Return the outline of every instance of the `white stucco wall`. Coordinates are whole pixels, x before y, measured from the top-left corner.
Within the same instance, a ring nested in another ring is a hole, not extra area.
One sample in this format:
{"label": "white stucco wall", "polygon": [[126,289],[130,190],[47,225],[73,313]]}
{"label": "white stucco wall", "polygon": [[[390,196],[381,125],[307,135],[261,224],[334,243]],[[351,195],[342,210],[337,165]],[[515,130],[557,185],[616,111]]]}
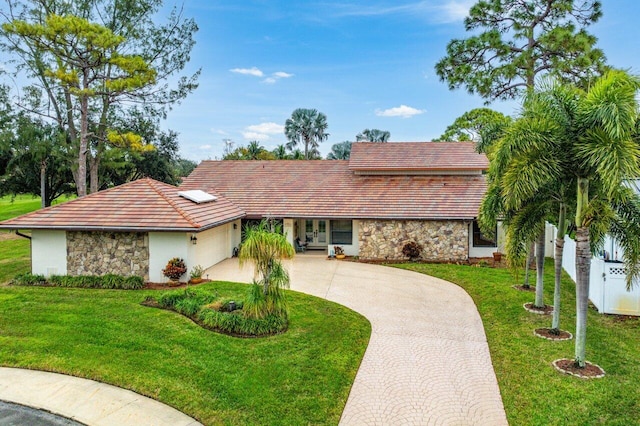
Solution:
{"label": "white stucco wall", "polygon": [[57,275],[67,275],[67,254],[66,231],[37,230],[33,230],[31,242],[32,274],[41,274],[46,276]]}
{"label": "white stucco wall", "polygon": [[[151,282],[166,282],[169,280],[161,273],[170,258],[179,257],[184,259],[190,269],[193,265],[189,262],[191,246],[192,245],[189,239],[191,234],[182,232],[149,232],[149,278]],[[188,275],[184,275],[182,279],[188,279]]]}

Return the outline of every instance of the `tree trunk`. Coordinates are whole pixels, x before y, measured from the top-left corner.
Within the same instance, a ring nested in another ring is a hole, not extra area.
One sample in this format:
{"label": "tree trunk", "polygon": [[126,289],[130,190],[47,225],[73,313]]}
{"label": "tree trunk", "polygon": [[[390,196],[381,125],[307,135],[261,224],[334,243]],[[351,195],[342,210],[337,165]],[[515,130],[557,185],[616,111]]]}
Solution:
{"label": "tree trunk", "polygon": [[590,235],[588,227],[579,227],[576,232],[576,329],[575,352],[575,358],[576,364],[580,367],[584,367],[585,363],[588,301],[590,274],[591,253],[590,246]]}
{"label": "tree trunk", "polygon": [[558,333],[560,328],[561,291],[560,292],[563,257],[563,250],[565,242],[564,238],[566,233],[567,226],[566,215],[566,205],[561,202],[559,209],[558,224],[555,244],[554,265],[554,308],[552,322],[552,331]]}
{"label": "tree trunk", "polygon": [[565,241],[564,234],[562,236],[558,235],[556,239],[555,250],[554,271],[555,275],[554,286],[554,308],[552,322],[552,330],[559,331],[560,325],[561,291],[560,293],[561,285],[562,264],[563,258],[563,250]]}
{"label": "tree trunk", "polygon": [[534,306],[540,308],[544,308],[544,272],[545,250],[545,233],[544,228],[543,230],[536,240],[536,293]]}
{"label": "tree trunk", "polygon": [[90,193],[94,193],[98,192],[99,188],[99,173],[98,175],[100,161],[99,157],[95,156],[91,156],[89,162],[90,166],[89,171]]}
{"label": "tree trunk", "polygon": [[47,203],[46,182],[46,178],[47,160],[41,160],[40,175],[40,188],[41,204],[41,208],[47,207]]}
{"label": "tree trunk", "polygon": [[532,242],[529,246],[527,253],[527,256],[525,264],[525,270],[524,283],[523,287],[526,288],[530,288],[529,277],[530,268],[532,261],[533,263],[534,249],[534,245]]}
{"label": "tree trunk", "polygon": [[[78,196],[83,197],[87,195],[87,181],[86,177],[87,173],[87,163],[88,141],[88,116],[89,112],[88,99],[88,95],[82,95],[80,102],[80,139],[78,157],[77,179],[76,183]],[[85,84],[87,79],[85,74]],[[83,86],[86,87],[87,83]]]}

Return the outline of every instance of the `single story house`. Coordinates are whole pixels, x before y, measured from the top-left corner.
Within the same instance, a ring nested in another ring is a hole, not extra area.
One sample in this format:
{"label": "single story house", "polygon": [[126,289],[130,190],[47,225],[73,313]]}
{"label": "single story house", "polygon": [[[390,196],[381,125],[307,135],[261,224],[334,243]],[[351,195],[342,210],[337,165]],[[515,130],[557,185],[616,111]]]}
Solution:
{"label": "single story house", "polygon": [[470,142],[412,143],[353,143],[350,160],[203,161],[178,188],[146,178],[0,223],[0,229],[31,230],[32,256],[32,272],[40,274],[136,274],[157,282],[165,281],[161,271],[171,257],[183,257],[190,268],[198,264],[206,268],[231,256],[240,243],[242,225],[250,221],[268,218],[281,221],[291,244],[297,236],[307,242],[309,250],[317,249],[330,254],[340,245],[346,254],[366,259],[404,259],[401,248],[409,241],[419,242],[424,248],[423,259],[437,261],[466,261],[471,258],[490,257],[497,248],[497,236],[489,241],[480,234],[476,221],[481,200],[486,190],[485,172],[489,166],[486,156],[475,152],[475,144]]}

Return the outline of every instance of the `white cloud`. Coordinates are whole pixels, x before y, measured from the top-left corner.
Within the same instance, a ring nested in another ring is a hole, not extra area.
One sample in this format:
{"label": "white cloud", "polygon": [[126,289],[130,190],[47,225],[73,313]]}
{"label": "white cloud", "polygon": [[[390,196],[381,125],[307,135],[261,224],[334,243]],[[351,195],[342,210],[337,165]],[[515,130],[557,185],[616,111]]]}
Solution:
{"label": "white cloud", "polygon": [[212,128],[210,129],[211,133],[212,133],[220,135],[227,135],[228,133],[223,130],[219,129]]}
{"label": "white cloud", "polygon": [[289,78],[294,76],[294,74],[288,73],[281,71],[279,71],[274,73],[273,72],[273,76],[277,78]]}
{"label": "white cloud", "polygon": [[438,14],[439,22],[444,23],[451,23],[456,22],[463,21],[468,14],[473,2],[471,1],[457,1],[453,0],[448,2],[445,4],[438,7],[440,13]]}
{"label": "white cloud", "polygon": [[200,145],[199,148],[201,150],[208,150],[212,148],[212,146],[208,144],[204,144],[206,145]]}
{"label": "white cloud", "polygon": [[255,67],[251,67],[253,68],[235,68],[230,70],[230,72],[246,75],[256,76],[257,77],[262,77],[264,74],[261,70]]}
{"label": "white cloud", "polygon": [[467,16],[470,8],[475,0],[448,0],[446,1],[422,0],[399,5],[392,2],[383,2],[366,6],[353,4],[335,3],[331,5],[334,11],[334,16],[341,17],[369,17],[393,15],[409,15],[413,17],[422,17],[428,21],[440,23],[451,23],[461,21]]}
{"label": "white cloud", "polygon": [[384,110],[376,110],[375,113],[377,116],[388,117],[396,117],[409,118],[427,111],[418,109],[404,105],[400,105],[399,107],[395,107]]}
{"label": "white cloud", "polygon": [[279,71],[274,73],[269,77],[265,78],[262,82],[268,84],[273,84],[278,80],[284,78],[290,78],[294,76],[294,74],[288,73],[283,71]]}
{"label": "white cloud", "polygon": [[248,140],[258,140],[262,141],[270,139],[270,135],[279,134],[283,134],[284,130],[284,126],[273,122],[266,122],[258,124],[247,126],[242,133],[243,137]]}

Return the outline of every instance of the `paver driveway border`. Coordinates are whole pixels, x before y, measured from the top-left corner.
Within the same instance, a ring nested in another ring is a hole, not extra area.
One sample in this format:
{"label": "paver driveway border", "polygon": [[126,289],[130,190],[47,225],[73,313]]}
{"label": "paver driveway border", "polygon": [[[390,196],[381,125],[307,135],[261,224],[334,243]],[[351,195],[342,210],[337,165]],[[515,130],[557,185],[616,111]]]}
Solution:
{"label": "paver driveway border", "polygon": [[[460,287],[452,283],[419,273],[383,266],[328,259],[324,256],[304,254],[288,262],[292,289],[339,303],[364,315],[372,323],[372,335],[352,388],[340,421],[340,425],[507,425],[507,421],[481,318],[471,297]],[[229,259],[207,270],[209,277],[215,280],[251,282],[253,270],[249,264],[240,270],[236,259]]]}

